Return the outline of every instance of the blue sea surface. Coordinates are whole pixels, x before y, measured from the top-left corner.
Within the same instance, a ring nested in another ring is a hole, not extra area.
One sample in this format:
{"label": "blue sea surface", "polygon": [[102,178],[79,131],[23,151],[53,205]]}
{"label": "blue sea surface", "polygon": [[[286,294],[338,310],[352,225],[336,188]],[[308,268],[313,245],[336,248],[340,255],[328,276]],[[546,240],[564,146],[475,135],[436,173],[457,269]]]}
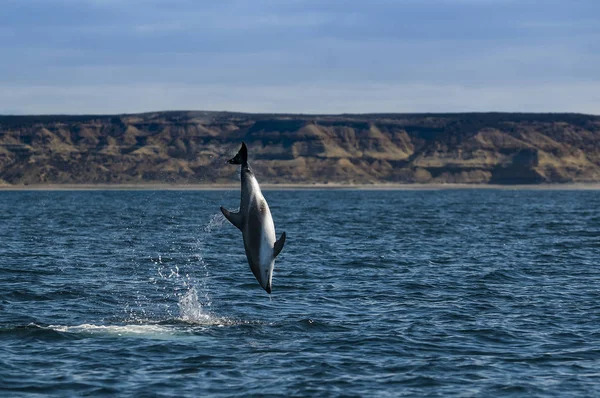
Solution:
{"label": "blue sea surface", "polygon": [[219,205],[235,209],[239,204],[239,191],[0,191],[0,396],[312,396],[543,397],[600,396],[600,190],[458,190],[349,191],[339,190],[265,191],[279,236],[285,230],[288,239],[276,263],[271,297],[258,285],[247,264],[240,232],[220,216]]}

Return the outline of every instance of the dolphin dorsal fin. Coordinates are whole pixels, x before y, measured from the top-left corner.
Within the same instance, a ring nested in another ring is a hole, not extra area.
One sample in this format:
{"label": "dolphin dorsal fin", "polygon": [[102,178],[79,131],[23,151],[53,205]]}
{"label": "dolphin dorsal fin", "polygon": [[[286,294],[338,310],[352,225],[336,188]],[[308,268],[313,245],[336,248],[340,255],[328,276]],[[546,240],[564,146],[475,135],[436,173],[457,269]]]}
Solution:
{"label": "dolphin dorsal fin", "polygon": [[273,254],[273,258],[277,257],[283,248],[285,241],[286,237],[286,233],[284,232],[283,232],[279,240],[276,241],[274,245]]}
{"label": "dolphin dorsal fin", "polygon": [[241,230],[242,230],[242,226],[243,218],[240,212],[234,213],[231,212],[223,207],[219,207],[224,216],[236,227]]}

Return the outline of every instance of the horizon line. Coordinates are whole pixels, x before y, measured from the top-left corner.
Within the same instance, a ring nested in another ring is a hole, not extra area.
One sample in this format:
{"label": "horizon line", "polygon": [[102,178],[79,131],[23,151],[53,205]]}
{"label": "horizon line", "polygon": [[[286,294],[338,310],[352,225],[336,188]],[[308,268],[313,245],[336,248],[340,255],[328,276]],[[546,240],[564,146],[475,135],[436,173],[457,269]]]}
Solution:
{"label": "horizon line", "polygon": [[98,117],[146,115],[161,113],[194,113],[217,114],[245,115],[268,116],[293,116],[316,117],[333,117],[356,116],[379,116],[429,115],[438,116],[455,115],[570,115],[600,117],[600,113],[598,114],[579,112],[558,112],[554,111],[542,112],[502,111],[461,111],[439,112],[374,112],[354,113],[350,112],[340,113],[315,113],[293,112],[249,112],[225,110],[182,110],[160,110],[136,112],[112,113],[38,113],[22,114],[0,113],[0,117]]}

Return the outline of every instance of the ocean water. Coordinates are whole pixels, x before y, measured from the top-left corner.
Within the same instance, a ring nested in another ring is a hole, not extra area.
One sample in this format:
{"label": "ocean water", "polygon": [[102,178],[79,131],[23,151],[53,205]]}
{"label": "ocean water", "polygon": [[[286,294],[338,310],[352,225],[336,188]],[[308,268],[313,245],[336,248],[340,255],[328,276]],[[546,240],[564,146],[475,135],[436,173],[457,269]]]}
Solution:
{"label": "ocean water", "polygon": [[543,397],[600,396],[600,191],[520,190],[312,191],[265,191],[278,232],[287,231],[287,242],[276,264],[271,297],[259,287],[246,262],[240,232],[222,218],[218,206],[238,207],[239,190],[209,191],[2,191],[0,197],[0,396],[314,396]]}

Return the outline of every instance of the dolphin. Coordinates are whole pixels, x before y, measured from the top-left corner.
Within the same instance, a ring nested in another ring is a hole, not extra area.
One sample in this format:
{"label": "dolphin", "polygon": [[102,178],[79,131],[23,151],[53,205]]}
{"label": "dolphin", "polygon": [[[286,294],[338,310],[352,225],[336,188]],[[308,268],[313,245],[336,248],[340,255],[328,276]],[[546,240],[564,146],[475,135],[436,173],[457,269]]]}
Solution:
{"label": "dolphin", "polygon": [[275,228],[268,204],[264,198],[256,178],[247,161],[247,147],[244,142],[234,158],[230,159],[227,163],[241,165],[241,198],[239,212],[233,213],[221,206],[220,209],[224,216],[236,227],[241,230],[247,259],[251,270],[263,289],[270,294],[272,290],[272,276],[275,259],[281,251],[285,242],[287,233],[283,232],[279,240],[276,240]]}

